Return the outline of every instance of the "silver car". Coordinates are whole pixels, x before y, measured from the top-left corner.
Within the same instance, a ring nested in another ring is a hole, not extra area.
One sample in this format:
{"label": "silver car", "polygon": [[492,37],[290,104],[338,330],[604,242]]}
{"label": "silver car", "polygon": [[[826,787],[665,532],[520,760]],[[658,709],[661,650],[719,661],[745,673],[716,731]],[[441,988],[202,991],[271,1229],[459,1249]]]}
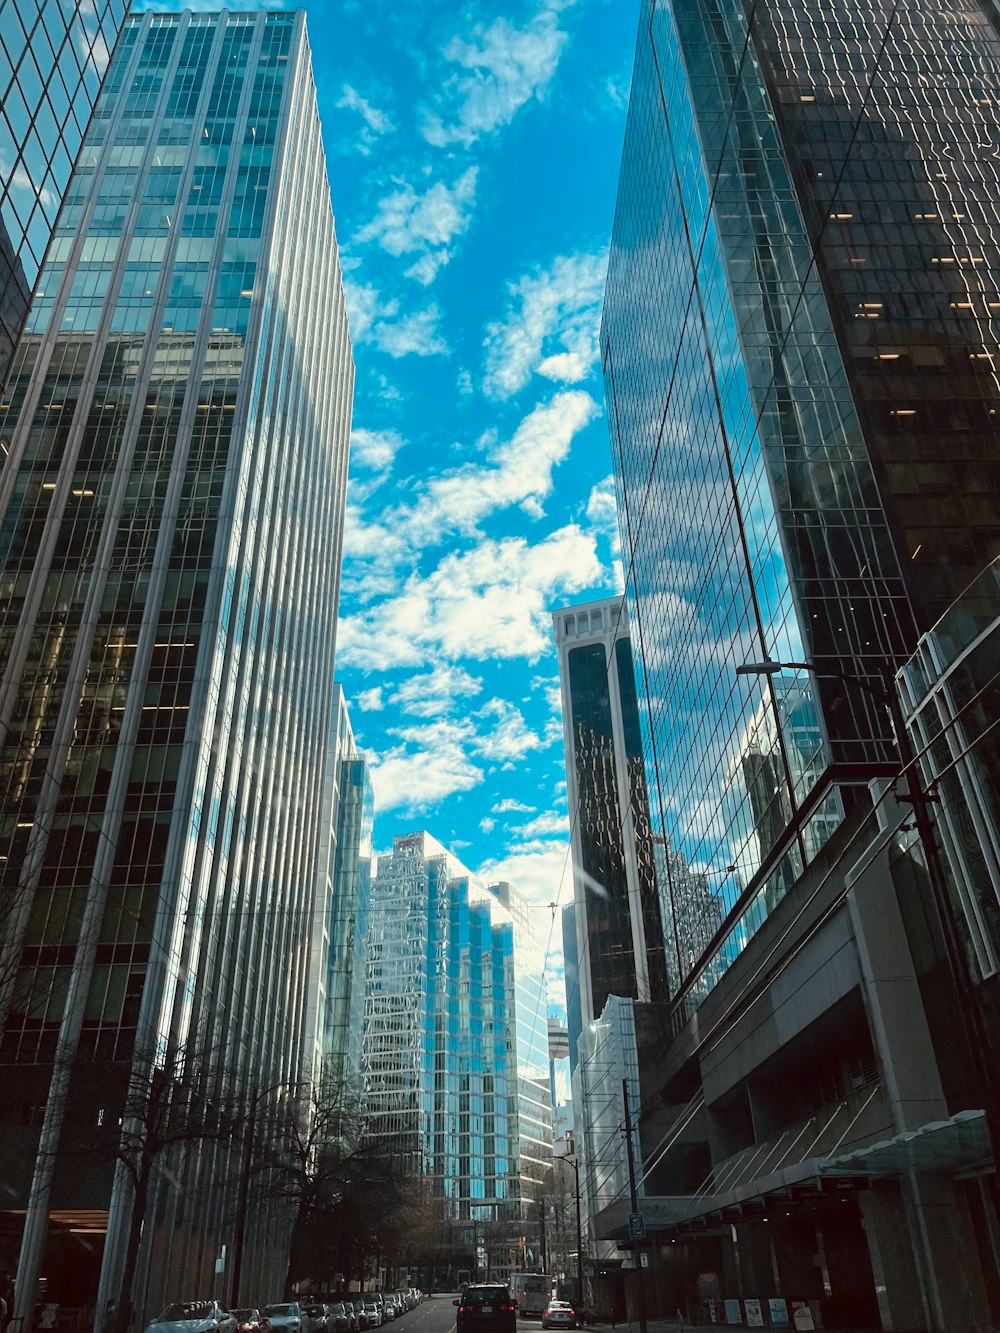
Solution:
{"label": "silver car", "polygon": [[289,1302],[265,1306],[262,1312],[271,1330],[280,1330],[280,1333],[308,1333],[308,1322],[298,1302]]}
{"label": "silver car", "polygon": [[169,1305],[158,1317],[147,1326],[146,1333],[236,1333],[237,1323],[235,1318],[220,1302],[213,1300],[180,1302]]}

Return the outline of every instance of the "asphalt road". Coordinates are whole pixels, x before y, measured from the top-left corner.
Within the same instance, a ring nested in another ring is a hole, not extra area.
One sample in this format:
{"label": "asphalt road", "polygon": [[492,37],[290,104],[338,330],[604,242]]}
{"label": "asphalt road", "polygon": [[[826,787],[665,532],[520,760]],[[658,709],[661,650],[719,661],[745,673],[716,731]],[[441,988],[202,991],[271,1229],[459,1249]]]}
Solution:
{"label": "asphalt road", "polygon": [[[379,1333],[455,1333],[456,1321],[456,1311],[453,1301],[459,1294],[455,1292],[433,1296],[402,1317],[379,1330]],[[540,1322],[537,1318],[525,1319],[518,1316],[518,1333],[540,1333]]]}
{"label": "asphalt road", "polygon": [[456,1310],[452,1302],[457,1293],[433,1296],[400,1318],[383,1327],[378,1333],[454,1333],[456,1322],[455,1318]]}

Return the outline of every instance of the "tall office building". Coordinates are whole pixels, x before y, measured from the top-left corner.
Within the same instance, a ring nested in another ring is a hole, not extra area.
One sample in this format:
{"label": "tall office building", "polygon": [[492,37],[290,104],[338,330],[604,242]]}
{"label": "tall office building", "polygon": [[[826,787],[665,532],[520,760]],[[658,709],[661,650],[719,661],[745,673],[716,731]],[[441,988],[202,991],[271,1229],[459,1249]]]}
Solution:
{"label": "tall office building", "polygon": [[[49,1300],[77,1305],[119,1297],[128,1235],[145,1221],[134,1298],[142,1315],[180,1292],[219,1290],[216,1263],[233,1249],[233,1202],[221,1185],[234,1179],[243,1144],[231,1141],[164,1158],[145,1218],[133,1217],[126,1172],[62,1152],[73,1125],[117,1123],[116,1082],[100,1071],[133,1067],[133,1087],[155,1068],[197,1070],[199,1098],[254,1104],[261,1133],[282,1088],[299,1084],[308,1052],[305,996],[333,698],[334,651],[353,372],[338,253],[303,13],[133,15],[124,27],[107,87],[97,106],[13,371],[0,431],[6,463],[0,478],[0,695],[4,926],[0,1063],[6,1143],[16,1143],[2,1191],[8,1235],[22,1223],[16,1313],[29,1320],[44,1251]],[[281,1225],[262,1207],[247,1228],[243,1279],[274,1290],[282,1282]]]}
{"label": "tall office building", "polygon": [[311,1078],[326,1081],[329,1091],[358,1083],[360,1079],[374,812],[374,797],[367,760],[358,752],[342,687],[334,684],[333,732],[327,758],[327,809],[323,819],[324,840],[319,853],[319,882],[314,916],[308,1030],[312,1033]]}
{"label": "tall office building", "polygon": [[[995,107],[987,90],[1000,75],[1000,40],[988,7],[927,0],[903,8],[891,1],[719,7],[708,0],[644,0],[602,327],[602,351],[633,631],[641,666],[654,818],[674,850],[707,871],[725,923],[717,938],[680,949],[692,1004],[707,992],[857,800],[867,800],[866,780],[895,767],[881,685],[1000,544],[1000,385],[995,368],[1000,252],[994,158],[980,146],[996,137]],[[811,661],[820,674],[737,680],[735,667],[759,660]],[[750,893],[760,889],[755,919],[736,920]]]}
{"label": "tall office building", "polygon": [[[534,1191],[551,1154],[551,1120],[539,1082],[547,1083],[544,1004],[530,1000],[529,969],[516,961],[522,905],[508,884],[489,891],[449,852],[426,832],[394,837],[392,853],[379,857],[372,887],[363,1059],[367,1122],[372,1133],[385,1137],[430,1184],[456,1245],[490,1253],[490,1274],[497,1276],[519,1265],[508,1249],[523,1233]],[[540,1054],[543,1072],[540,1080],[532,1075]]]}
{"label": "tall office building", "polygon": [[[657,1285],[668,1303],[684,1291],[685,1272],[718,1272],[721,1298],[749,1298],[760,1288],[816,1305],[826,1326],[957,1329],[1000,1316],[994,1055],[983,1029],[997,1009],[981,895],[995,902],[995,848],[971,828],[989,801],[926,802],[919,773],[969,786],[991,777],[958,736],[980,743],[989,676],[977,660],[989,622],[961,592],[1000,543],[1000,388],[995,317],[1000,304],[995,144],[1000,38],[992,5],[941,0],[718,4],[713,0],[643,0],[602,329],[602,354],[655,828],[716,897],[717,927],[707,936],[689,910],[690,880],[672,901],[681,985],[666,1007],[636,1005],[647,1228],[659,1232]],[[595,1224],[601,1240],[628,1234],[620,1199]],[[935,752],[907,765],[907,723]],[[971,857],[955,856],[952,903],[940,862],[978,842]],[[893,677],[909,659],[903,715]]]}
{"label": "tall office building", "polygon": [[579,1005],[579,1023],[584,1027],[600,1016],[609,995],[649,1000],[651,994],[663,995],[666,985],[663,935],[660,917],[628,619],[621,596],[553,612],[553,625],[559,660],[574,879],[575,985],[568,995],[571,1047],[579,1035],[573,1012]]}
{"label": "tall office building", "polygon": [[80,146],[127,9],[125,0],[72,0],[68,3],[50,0],[27,4],[17,0],[0,0],[0,285],[0,387],[5,383],[13,350],[23,327],[30,300]]}
{"label": "tall office building", "polygon": [[551,1167],[553,1123],[548,1046],[547,1000],[545,984],[545,952],[532,917],[532,909],[511,884],[502,881],[486,885],[488,890],[509,915],[513,925],[513,947],[515,1042],[517,1081],[517,1119],[516,1142],[523,1227],[521,1234],[537,1258],[540,1253],[538,1214],[547,1174]]}

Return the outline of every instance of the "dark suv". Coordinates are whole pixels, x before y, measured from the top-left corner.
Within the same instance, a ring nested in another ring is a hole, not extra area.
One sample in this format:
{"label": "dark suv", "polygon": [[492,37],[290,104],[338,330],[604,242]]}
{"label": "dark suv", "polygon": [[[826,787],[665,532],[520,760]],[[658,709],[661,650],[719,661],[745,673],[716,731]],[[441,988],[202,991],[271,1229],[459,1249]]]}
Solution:
{"label": "dark suv", "polygon": [[458,1308],[456,1319],[456,1333],[515,1333],[517,1308],[509,1288],[501,1284],[477,1284],[464,1287],[460,1300],[453,1302]]}

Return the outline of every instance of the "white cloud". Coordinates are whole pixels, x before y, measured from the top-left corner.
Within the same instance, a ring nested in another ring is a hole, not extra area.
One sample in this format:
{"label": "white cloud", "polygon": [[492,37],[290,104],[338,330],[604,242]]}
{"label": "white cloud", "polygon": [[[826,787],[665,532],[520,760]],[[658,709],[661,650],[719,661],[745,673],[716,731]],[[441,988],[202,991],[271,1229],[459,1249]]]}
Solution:
{"label": "white cloud", "polygon": [[539,814],[536,818],[517,828],[515,832],[523,839],[535,839],[559,834],[567,838],[569,834],[569,824],[567,812],[559,812],[547,811]]}
{"label": "white cloud", "polygon": [[448,553],[429,574],[411,573],[400,590],[364,610],[340,618],[338,651],[342,663],[366,670],[384,670],[399,666],[419,666],[429,661],[472,659],[479,661],[523,658],[534,661],[551,648],[550,607],[554,599],[594,586],[602,580],[603,570],[597,556],[594,535],[569,524],[532,546],[523,538],[485,540],[469,551]]}
{"label": "white cloud", "polygon": [[[572,894],[572,883],[567,840],[552,839],[534,843],[510,846],[501,858],[486,860],[476,872],[488,882],[507,880],[531,904],[541,906],[560,901],[568,902]],[[554,950],[561,942],[561,921],[557,918],[552,937]]]}
{"label": "white cloud", "polygon": [[548,269],[528,274],[508,284],[508,308],[503,319],[488,326],[485,343],[486,353],[485,393],[497,398],[508,398],[524,387],[534,372],[557,382],[577,383],[588,376],[597,365],[599,356],[599,328],[607,261],[605,252],[557,257]]}
{"label": "white cloud", "polygon": [[504,18],[475,26],[468,40],[455,36],[443,50],[444,59],[458,68],[446,78],[433,107],[426,110],[422,130],[426,139],[437,147],[460,143],[466,146],[510,123],[519,110],[532,99],[541,100],[556,70],[568,35],[558,27],[555,11],[562,6],[547,4],[522,28],[517,28]]}
{"label": "white cloud", "polygon": [[494,814],[513,812],[526,813],[534,813],[535,807],[521,802],[513,798],[505,798],[491,808]]}
{"label": "white cloud", "polygon": [[496,821],[489,817],[483,817],[479,822],[479,826],[482,831],[487,834],[491,833],[495,827]]}
{"label": "white cloud", "polygon": [[353,701],[356,707],[365,712],[374,712],[381,711],[384,707],[382,687],[373,687],[355,694]]}
{"label": "white cloud", "polygon": [[450,350],[439,329],[441,311],[436,304],[400,317],[398,299],[384,299],[379,291],[370,284],[359,285],[345,280],[344,286],[352,344],[371,343],[395,358],[411,354],[426,356],[445,354]]}
{"label": "white cloud", "polygon": [[477,718],[491,721],[489,733],[480,737],[477,746],[477,752],[488,759],[500,761],[506,765],[530,752],[544,747],[546,741],[528,727],[523,716],[515,706],[506,700],[495,698],[476,714]]}
{"label": "white cloud", "polygon": [[578,383],[587,377],[592,366],[577,352],[565,352],[546,357],[536,368],[537,373],[555,382]]}
{"label": "white cloud", "polygon": [[439,720],[420,727],[416,726],[394,729],[391,734],[401,742],[381,755],[372,757],[372,779],[379,811],[400,809],[419,811],[436,805],[449,796],[472,789],[483,780],[483,770],[472,761],[469,752],[469,726]]}
{"label": "white cloud", "polygon": [[374,106],[349,84],[344,84],[341,98],[335,104],[338,109],[346,109],[357,113],[362,118],[363,124],[354,146],[363,154],[368,155],[380,137],[393,131],[395,127],[388,114]]}
{"label": "white cloud", "polygon": [[369,520],[359,503],[368,497],[356,481],[348,495],[345,545],[344,587],[355,599],[366,602],[399,589],[407,571],[415,568],[420,553],[445,543],[456,532],[471,537],[479,537],[482,520],[497,510],[517,505],[534,518],[542,517],[544,504],[553,490],[553,469],[568,456],[575,436],[594,416],[598,407],[584,390],[570,390],[557,395],[548,403],[540,404],[524,418],[510,439],[500,442],[489,434],[474,445],[487,453],[487,462],[471,462],[432,477],[427,483],[410,487],[411,503],[378,507]]}
{"label": "white cloud", "polygon": [[618,518],[617,500],[613,476],[609,475],[593,487],[588,498],[586,514],[595,530],[609,539],[614,553],[619,556],[621,550],[620,533]]}
{"label": "white cloud", "polygon": [[550,402],[538,405],[523,419],[511,439],[488,448],[488,464],[471,463],[433,477],[412,509],[396,514],[412,543],[419,548],[442,539],[448,532],[457,530],[472,535],[482,519],[496,510],[519,505],[534,517],[540,517],[543,503],[553,490],[553,469],[567,458],[574,438],[600,410],[587,392],[574,389],[557,394]]}
{"label": "white cloud", "polygon": [[433,304],[422,311],[417,311],[393,323],[382,322],[374,326],[374,340],[380,349],[396,359],[411,354],[423,356],[446,355],[450,349],[439,329],[441,313],[437,305]]}
{"label": "white cloud", "polygon": [[373,776],[380,811],[399,808],[415,811],[433,806],[452,795],[473,789],[483,781],[484,771],[476,761],[519,757],[540,745],[539,739],[530,732],[518,710],[503,700],[493,699],[483,708],[459,718],[438,717],[389,729],[388,735],[397,742],[381,755],[373,757]]}
{"label": "white cloud", "polygon": [[381,471],[391,467],[396,454],[404,443],[401,435],[393,429],[372,430],[355,426],[351,438],[351,463],[366,470]]}
{"label": "white cloud", "polygon": [[450,712],[458,701],[474,698],[482,690],[482,680],[459,666],[440,665],[428,673],[412,676],[400,683],[389,700],[394,704],[401,706],[411,715],[421,717],[433,717]]}
{"label": "white cloud", "polygon": [[418,257],[405,274],[426,285],[432,282],[437,273],[451,259],[451,242],[467,230],[475,195],[478,170],[475,166],[469,168],[450,186],[438,181],[420,195],[408,182],[381,200],[374,218],[357,233],[356,240],[361,243],[375,242],[388,253],[398,257],[413,254]]}

